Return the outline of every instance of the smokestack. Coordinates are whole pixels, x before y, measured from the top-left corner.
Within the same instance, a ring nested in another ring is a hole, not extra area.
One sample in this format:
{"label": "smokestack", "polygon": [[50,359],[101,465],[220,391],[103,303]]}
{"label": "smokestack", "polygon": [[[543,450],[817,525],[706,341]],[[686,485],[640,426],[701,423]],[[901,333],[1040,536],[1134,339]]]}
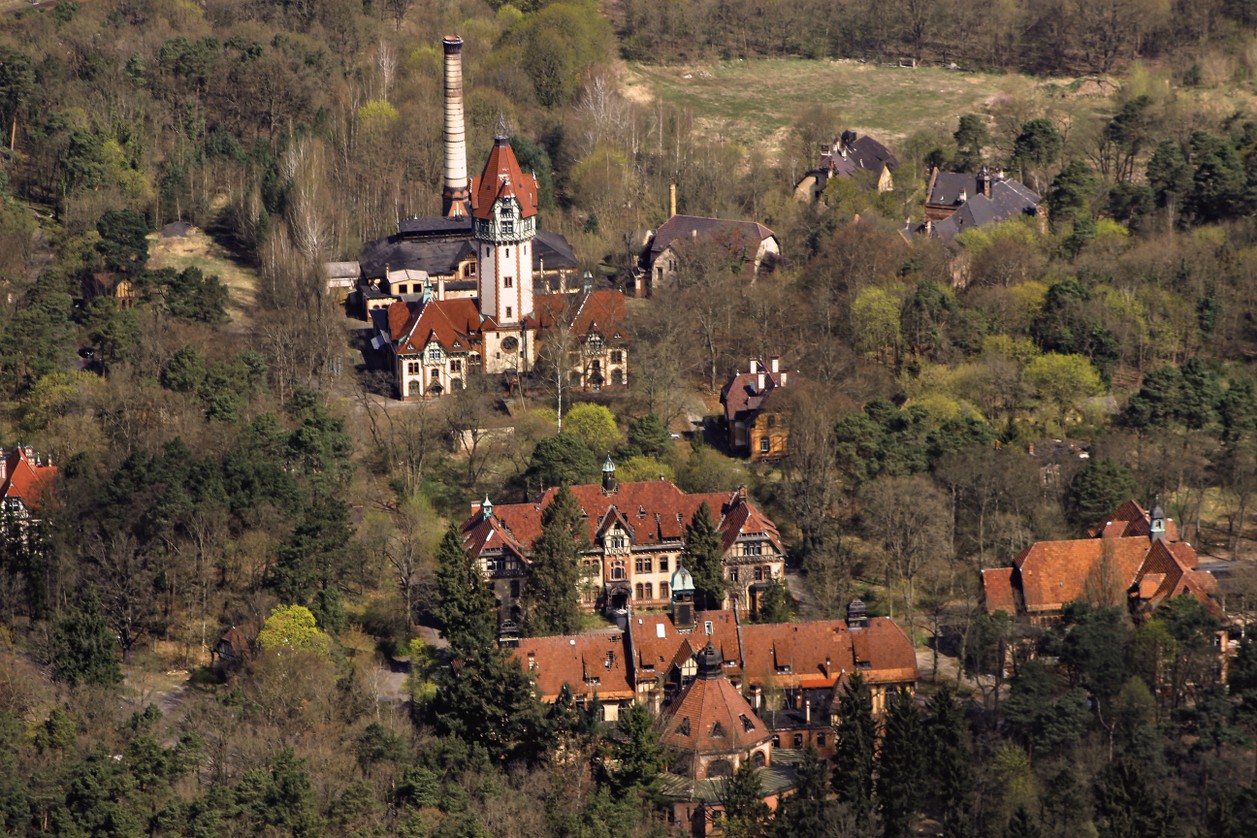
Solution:
{"label": "smokestack", "polygon": [[443,41],[444,55],[445,113],[444,135],[445,155],[445,175],[442,196],[443,215],[447,217],[466,217],[469,196],[462,80],[461,55],[463,40],[457,36],[448,36]]}
{"label": "smokestack", "polygon": [[675,181],[670,183],[670,217],[677,215],[677,187]]}

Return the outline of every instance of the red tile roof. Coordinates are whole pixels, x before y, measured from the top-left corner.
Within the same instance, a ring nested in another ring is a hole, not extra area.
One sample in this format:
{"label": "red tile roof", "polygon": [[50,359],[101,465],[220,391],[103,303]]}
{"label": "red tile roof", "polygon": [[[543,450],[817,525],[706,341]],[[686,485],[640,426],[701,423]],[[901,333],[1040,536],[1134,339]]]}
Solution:
{"label": "red tile roof", "polygon": [[[584,515],[589,546],[593,546],[605,516],[619,514],[629,523],[631,540],[634,545],[649,545],[682,541],[686,527],[701,505],[706,504],[718,526],[724,549],[729,549],[740,534],[764,533],[779,551],[784,553],[776,526],[749,501],[741,497],[738,492],[687,494],[668,480],[620,483],[612,494],[605,493],[600,484],[586,484],[569,487]],[[541,532],[541,513],[554,498],[558,489],[548,489],[536,503],[495,505],[493,516],[504,535],[515,543],[530,547]],[[478,512],[462,524],[466,536],[483,516]]]}
{"label": "red tile roof", "polygon": [[401,355],[422,353],[430,341],[435,340],[447,352],[466,352],[479,343],[482,332],[495,326],[489,318],[482,321],[475,299],[457,298],[423,303],[393,302],[387,312],[391,337]]}
{"label": "red tile roof", "polygon": [[1002,611],[1011,617],[1017,615],[1016,600],[1012,580],[1015,568],[992,568],[983,570],[981,576],[986,610],[989,615]]}
{"label": "red tile roof", "polygon": [[40,457],[29,447],[18,446],[7,451],[0,450],[0,458],[3,462],[3,474],[0,478],[0,491],[6,499],[14,498],[20,500],[29,510],[37,510],[43,505],[49,492],[52,480],[56,477],[58,470],[49,460]]}
{"label": "red tile roof", "polygon": [[[1124,502],[1107,520],[1091,531],[1094,536],[1107,538],[1120,537],[1149,536],[1151,531],[1150,514],[1132,499]],[[1179,541],[1179,531],[1173,519],[1165,518],[1165,534],[1167,540],[1174,542]]]}
{"label": "red tile roof", "polygon": [[623,633],[570,636],[539,637],[522,639],[513,653],[514,658],[534,674],[543,701],[552,702],[557,698],[566,683],[575,698],[589,700],[595,697],[604,701],[629,701],[636,695],[629,680]]}
{"label": "red tile roof", "polygon": [[[695,678],[668,708],[662,739],[665,745],[679,750],[702,754],[745,752],[770,740],[771,733],[739,691],[716,666],[708,671],[702,661],[705,651],[700,653],[699,677]],[[691,760],[691,771],[697,770],[698,760]]]}
{"label": "red tile roof", "polygon": [[491,219],[493,203],[500,198],[514,197],[519,203],[522,219],[537,215],[537,182],[533,175],[523,173],[508,138],[499,136],[496,140],[480,177],[473,179],[471,196],[473,217],[484,220]]}
{"label": "red tile roof", "polygon": [[562,293],[538,295],[534,298],[534,318],[539,329],[549,329],[561,322],[570,323],[572,333],[582,338],[596,332],[610,343],[626,343],[628,334],[627,327],[627,310],[624,295],[617,291],[603,289],[577,295]]}
{"label": "red tile roof", "polygon": [[1149,540],[1145,537],[1128,538],[1096,538],[1039,542],[1023,550],[1013,561],[1018,570],[1026,610],[1030,613],[1060,611],[1066,603],[1085,598],[1089,584],[1109,584],[1124,591],[1130,588],[1149,548]]}
{"label": "red tile roof", "polygon": [[785,688],[832,688],[843,675],[859,671],[870,684],[915,682],[918,677],[916,654],[911,642],[901,628],[887,617],[869,618],[865,627],[850,628],[845,620],[835,620],[772,624],[749,624],[742,627],[742,643],[746,682],[756,684],[772,684]]}

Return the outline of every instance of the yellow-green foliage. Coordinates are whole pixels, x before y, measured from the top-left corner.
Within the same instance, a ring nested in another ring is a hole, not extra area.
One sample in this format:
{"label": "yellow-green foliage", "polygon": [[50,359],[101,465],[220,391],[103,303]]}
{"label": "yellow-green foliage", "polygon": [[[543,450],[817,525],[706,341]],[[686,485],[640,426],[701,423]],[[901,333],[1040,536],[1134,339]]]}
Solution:
{"label": "yellow-green foliage", "polygon": [[388,124],[396,120],[399,115],[397,109],[387,101],[378,99],[369,101],[358,109],[357,116],[358,120],[365,128],[377,124]]}
{"label": "yellow-green foliage", "polygon": [[857,350],[866,353],[875,353],[900,344],[900,305],[898,299],[885,289],[878,287],[868,287],[859,292],[851,306],[851,318],[854,342]]}
{"label": "yellow-green foliage", "polygon": [[564,416],[563,432],[570,434],[581,440],[597,455],[601,457],[617,446],[620,440],[620,435],[613,413],[606,407],[588,402],[583,402],[573,406]]}
{"label": "yellow-green foliage", "polygon": [[1042,246],[1044,238],[1038,227],[1035,219],[1028,217],[1021,217],[998,223],[968,229],[959,233],[955,240],[976,257],[990,247],[1013,242],[1034,246]]}
{"label": "yellow-green foliage", "polygon": [[411,50],[408,54],[405,62],[407,70],[412,76],[434,78],[441,78],[443,74],[443,63],[441,51],[432,46],[420,46]]}
{"label": "yellow-green foliage", "polygon": [[432,676],[438,664],[434,651],[422,638],[416,637],[409,641],[407,649],[411,669],[407,677],[407,690],[417,704],[425,704],[436,696],[437,688]]}
{"label": "yellow-green foliage", "polygon": [[1039,355],[1039,350],[1031,339],[1023,337],[1014,337],[1007,335],[991,335],[983,338],[982,353],[982,358],[1007,358],[1016,362],[1022,368]]}
{"label": "yellow-green foliage", "polygon": [[323,653],[330,649],[330,638],[318,628],[316,618],[306,607],[298,605],[281,605],[273,608],[257,638],[258,647],[265,651],[290,649]]}
{"label": "yellow-green foliage", "polygon": [[675,482],[676,478],[675,470],[671,466],[652,457],[644,456],[635,456],[617,465],[616,476],[620,482],[628,482],[657,480],[661,475],[668,480]]}
{"label": "yellow-green foliage", "polygon": [[985,422],[985,418],[979,409],[967,400],[940,392],[927,392],[910,402],[910,406],[922,407],[935,423],[958,420],[967,418]]}

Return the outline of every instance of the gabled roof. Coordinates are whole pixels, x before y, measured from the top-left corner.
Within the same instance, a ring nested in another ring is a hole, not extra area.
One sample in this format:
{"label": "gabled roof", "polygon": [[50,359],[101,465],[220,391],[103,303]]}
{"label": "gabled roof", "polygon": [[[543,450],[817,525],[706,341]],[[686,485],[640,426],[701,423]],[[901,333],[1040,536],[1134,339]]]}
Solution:
{"label": "gabled roof", "polygon": [[918,676],[916,653],[908,637],[896,623],[886,617],[873,617],[863,627],[851,628],[845,620],[833,620],[770,624],[749,624],[742,627],[743,666],[747,683],[773,683],[779,687],[816,688],[832,688],[843,676],[859,671],[869,684],[915,682]]}
{"label": "gabled roof", "polygon": [[[784,552],[776,526],[752,504],[737,492],[723,493],[687,494],[668,480],[621,483],[608,495],[599,484],[586,484],[569,487],[584,515],[588,546],[594,546],[598,526],[612,506],[617,508],[631,527],[630,538],[634,546],[682,541],[686,527],[701,505],[707,504],[723,540],[730,546],[739,533],[763,532],[780,552]],[[494,517],[511,532],[521,545],[531,545],[540,534],[542,511],[553,501],[558,489],[547,489],[535,503],[507,504],[494,506]]]}
{"label": "gabled roof", "polygon": [[38,510],[48,498],[51,483],[58,473],[57,467],[51,464],[50,459],[40,457],[29,447],[18,446],[6,451],[0,449],[0,458],[3,462],[3,476],[0,480],[0,491],[5,499],[15,499],[21,501],[29,510]]}
{"label": "gabled roof", "polygon": [[610,343],[627,343],[627,310],[624,295],[616,290],[601,289],[575,295],[562,293],[536,295],[534,299],[534,315],[539,328],[548,329],[563,321],[570,322],[572,333],[582,339],[596,332]]}
{"label": "gabled roof", "polygon": [[943,241],[953,241],[962,231],[1013,218],[1020,215],[1033,215],[1041,199],[1038,195],[1017,181],[1004,180],[992,183],[990,198],[980,191],[975,194],[970,193],[960,207],[949,217],[933,225],[933,235]]}
{"label": "gabled roof", "polygon": [[831,150],[821,155],[820,168],[834,174],[845,176],[850,176],[861,169],[878,173],[884,167],[892,171],[897,167],[898,161],[886,146],[866,135],[862,135],[844,142],[841,136],[835,139]]}
{"label": "gabled roof", "polygon": [[[726,420],[730,420],[761,410],[775,391],[784,386],[781,373],[765,372],[764,374],[765,385],[762,390],[758,387],[759,372],[734,373],[721,390],[720,399],[725,408]],[[759,361],[760,369],[764,368],[763,362]]]}
{"label": "gabled roof", "polygon": [[[1119,537],[1149,536],[1151,532],[1150,515],[1135,500],[1131,499],[1126,501],[1101,525],[1091,530],[1093,536],[1106,538]],[[1165,518],[1165,539],[1172,542],[1179,542],[1179,531],[1173,519]]]}
{"label": "gabled roof", "polygon": [[742,672],[742,653],[738,622],[734,610],[697,611],[693,626],[676,626],[669,614],[653,613],[635,615],[629,619],[629,632],[634,668],[640,674],[644,669],[646,679],[668,674],[673,667],[681,667],[709,643],[717,650],[726,673],[735,674]]}
{"label": "gabled roof", "polygon": [[552,702],[557,698],[566,683],[575,698],[589,700],[595,697],[604,701],[621,701],[633,699],[635,693],[629,681],[623,633],[538,637],[521,639],[513,654],[523,667],[531,671],[535,677],[543,701]]}
{"label": "gabled roof", "polygon": [[746,258],[754,258],[760,244],[770,238],[775,238],[773,231],[757,222],[684,215],[674,215],[658,228],[651,240],[646,262],[652,265],[657,257],[676,241],[719,236],[732,248],[739,249]]}
{"label": "gabled roof", "polygon": [[1002,611],[1011,617],[1017,615],[1016,600],[1012,579],[1015,569],[1010,567],[1003,568],[991,568],[982,570],[981,577],[986,610],[989,615]]}
{"label": "gabled roof", "polygon": [[428,344],[434,340],[447,352],[468,352],[480,339],[480,333],[494,325],[491,320],[482,320],[475,301],[467,298],[433,300],[426,303],[401,301],[392,303],[388,308],[388,320],[390,337],[400,355],[421,353]]}
{"label": "gabled roof", "polygon": [[1038,542],[1023,550],[1013,561],[1018,571],[1026,610],[1030,613],[1060,611],[1067,602],[1086,599],[1089,583],[1124,591],[1130,588],[1150,546],[1148,538],[1107,538]]}
{"label": "gabled roof", "polygon": [[482,511],[475,513],[464,522],[460,530],[463,537],[463,547],[472,557],[479,557],[489,553],[505,552],[510,553],[527,562],[528,547],[520,542],[511,531],[496,515],[487,515]]}
{"label": "gabled roof", "polygon": [[486,220],[492,217],[492,207],[498,199],[513,198],[519,203],[521,218],[528,218],[537,214],[538,192],[537,182],[533,175],[523,173],[508,138],[498,135],[495,140],[482,174],[472,182],[472,214],[475,218]]}

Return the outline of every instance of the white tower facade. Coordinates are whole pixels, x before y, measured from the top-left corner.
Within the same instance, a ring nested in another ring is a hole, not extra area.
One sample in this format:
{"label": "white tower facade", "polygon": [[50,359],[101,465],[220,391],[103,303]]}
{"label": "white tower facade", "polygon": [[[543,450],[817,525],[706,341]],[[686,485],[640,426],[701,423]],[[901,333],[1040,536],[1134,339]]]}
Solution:
{"label": "white tower facade", "polygon": [[492,318],[499,327],[521,324],[533,314],[533,242],[536,232],[537,210],[537,185],[534,177],[521,171],[503,124],[499,122],[497,136],[483,173],[477,181],[473,193],[473,239],[477,248],[478,288],[481,315]]}

